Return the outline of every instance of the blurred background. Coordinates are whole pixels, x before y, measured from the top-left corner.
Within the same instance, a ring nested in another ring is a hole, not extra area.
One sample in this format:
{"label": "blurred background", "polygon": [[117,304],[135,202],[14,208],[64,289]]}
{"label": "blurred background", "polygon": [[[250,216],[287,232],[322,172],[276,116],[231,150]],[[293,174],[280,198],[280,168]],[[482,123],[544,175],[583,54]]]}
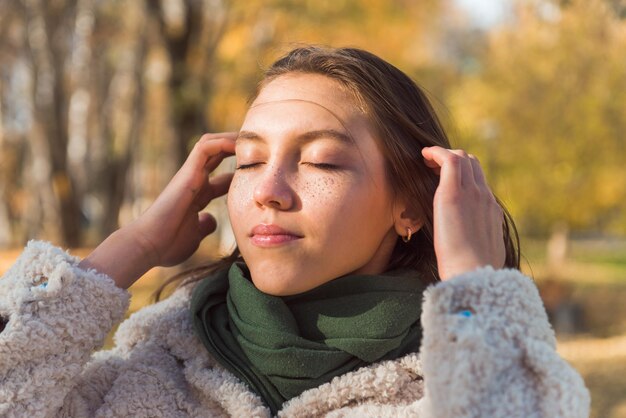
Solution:
{"label": "blurred background", "polygon": [[[560,354],[583,374],[592,392],[593,417],[626,417],[626,123],[626,1],[617,0],[143,0],[0,0],[0,274],[12,263],[28,239],[46,239],[82,256],[117,228],[131,221],[146,209],[170,179],[202,133],[237,130],[263,68],[292,47],[305,43],[366,48],[398,66],[427,90],[449,132],[454,147],[464,148],[479,156],[494,189],[512,213],[522,235],[523,270],[535,279],[558,337]],[[233,245],[222,198],[209,206],[220,222],[220,229],[204,242],[195,257],[178,268],[153,270],[133,286],[132,312],[147,303],[158,284],[175,272],[228,251]]]}

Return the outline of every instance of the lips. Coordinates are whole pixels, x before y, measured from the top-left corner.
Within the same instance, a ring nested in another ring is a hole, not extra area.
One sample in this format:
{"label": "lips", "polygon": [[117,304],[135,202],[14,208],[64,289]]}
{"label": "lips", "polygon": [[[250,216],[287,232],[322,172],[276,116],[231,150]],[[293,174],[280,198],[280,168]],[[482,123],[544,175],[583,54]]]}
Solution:
{"label": "lips", "polygon": [[303,236],[273,224],[258,224],[252,230],[250,236],[251,242],[255,245],[262,247],[271,247],[289,243],[302,238]]}

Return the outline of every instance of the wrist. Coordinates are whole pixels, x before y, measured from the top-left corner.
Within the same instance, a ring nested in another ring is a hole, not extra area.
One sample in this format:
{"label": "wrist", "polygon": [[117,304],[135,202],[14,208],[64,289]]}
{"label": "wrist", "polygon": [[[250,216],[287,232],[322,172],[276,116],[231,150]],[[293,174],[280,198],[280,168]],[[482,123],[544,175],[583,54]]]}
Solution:
{"label": "wrist", "polygon": [[147,239],[145,235],[141,230],[142,229],[136,221],[116,232],[123,238],[119,238],[133,245],[137,249],[141,255],[141,258],[147,269],[146,271],[161,264],[160,261],[159,251],[151,241]]}
{"label": "wrist", "polygon": [[126,289],[150,269],[155,266],[152,253],[146,248],[146,244],[139,235],[132,232],[132,228],[130,229],[123,228],[114,232],[108,237],[84,259],[79,263],[79,267],[86,269],[94,269],[99,272],[107,275],[113,279],[117,286]]}
{"label": "wrist", "polygon": [[442,281],[446,281],[454,277],[470,272],[474,271],[482,267],[490,266],[490,263],[485,261],[472,259],[470,260],[457,261],[456,263],[450,263],[444,266],[440,266],[439,269],[440,278]]}

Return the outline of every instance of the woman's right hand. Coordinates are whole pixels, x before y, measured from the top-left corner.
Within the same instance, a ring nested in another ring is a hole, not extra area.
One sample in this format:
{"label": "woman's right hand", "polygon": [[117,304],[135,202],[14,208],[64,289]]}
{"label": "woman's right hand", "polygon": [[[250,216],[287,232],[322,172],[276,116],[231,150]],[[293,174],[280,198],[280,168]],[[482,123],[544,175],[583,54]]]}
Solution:
{"label": "woman's right hand", "polygon": [[209,175],[221,162],[226,156],[234,155],[236,132],[216,134],[205,134],[196,144],[185,162],[153,204],[135,221],[129,225],[147,251],[150,258],[155,266],[170,266],[178,264],[190,257],[197,249],[201,241],[216,229],[216,221],[209,213],[201,212],[211,200],[227,193],[232,177],[232,172],[209,178]]}
{"label": "woman's right hand", "polygon": [[184,261],[196,251],[201,241],[217,228],[215,220],[210,214],[200,212],[213,199],[227,193],[232,177],[232,172],[209,178],[209,174],[219,165],[224,158],[234,154],[236,132],[216,134],[205,134],[196,144],[185,162],[153,204],[136,220],[111,235],[79,264],[84,268],[93,268],[112,277],[118,286],[127,288],[153,266],[172,266]]}

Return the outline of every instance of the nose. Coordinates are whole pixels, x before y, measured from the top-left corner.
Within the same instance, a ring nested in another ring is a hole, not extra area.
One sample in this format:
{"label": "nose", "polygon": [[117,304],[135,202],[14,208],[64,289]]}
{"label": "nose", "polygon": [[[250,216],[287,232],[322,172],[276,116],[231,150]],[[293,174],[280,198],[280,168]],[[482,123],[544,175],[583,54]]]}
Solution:
{"label": "nose", "polygon": [[269,169],[260,176],[254,190],[254,199],[257,206],[271,208],[281,210],[289,210],[293,206],[295,199],[293,190],[286,181],[285,176],[282,170],[269,167]]}

